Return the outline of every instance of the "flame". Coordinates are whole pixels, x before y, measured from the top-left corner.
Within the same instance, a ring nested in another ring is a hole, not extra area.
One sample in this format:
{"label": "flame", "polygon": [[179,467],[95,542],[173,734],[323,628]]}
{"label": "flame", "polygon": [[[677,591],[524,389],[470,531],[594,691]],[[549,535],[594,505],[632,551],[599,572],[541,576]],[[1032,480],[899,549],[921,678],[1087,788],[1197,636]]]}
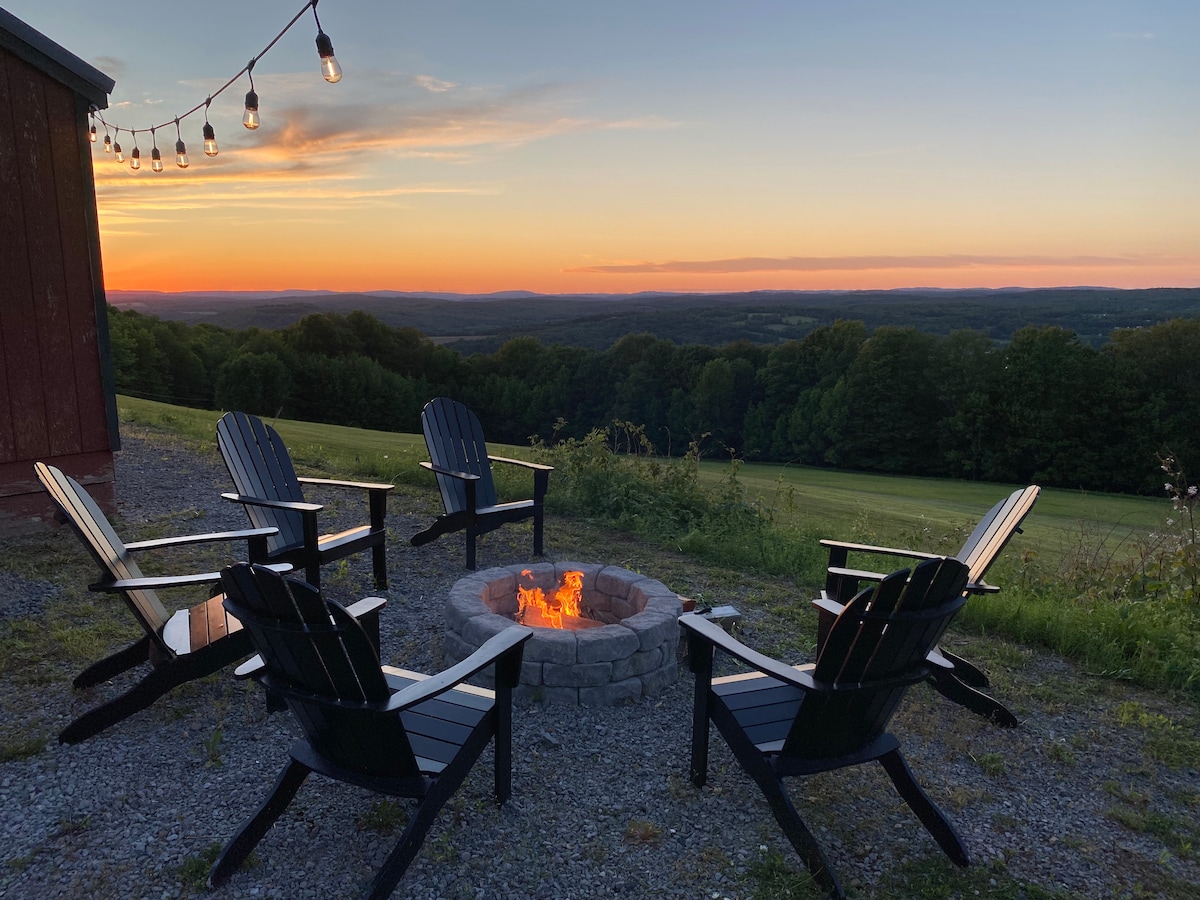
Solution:
{"label": "flame", "polygon": [[[518,586],[517,595],[519,606],[517,614],[517,622],[522,621],[526,608],[533,607],[540,612],[545,626],[563,629],[562,619],[563,615],[579,618],[582,614],[582,591],[583,571],[568,571],[563,573],[562,582],[552,595],[548,597],[540,587],[526,588]],[[532,577],[532,572],[527,569],[521,572],[522,577]]]}

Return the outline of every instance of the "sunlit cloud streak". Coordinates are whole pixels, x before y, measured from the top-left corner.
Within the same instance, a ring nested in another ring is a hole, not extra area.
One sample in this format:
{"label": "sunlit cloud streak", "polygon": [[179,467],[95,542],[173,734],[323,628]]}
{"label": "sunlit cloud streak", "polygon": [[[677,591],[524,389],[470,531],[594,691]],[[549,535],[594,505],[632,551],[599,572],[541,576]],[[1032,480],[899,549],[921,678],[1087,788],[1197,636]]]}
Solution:
{"label": "sunlit cloud streak", "polygon": [[583,266],[561,269],[567,273],[622,274],[732,274],[773,271],[808,272],[847,271],[866,271],[884,269],[922,269],[947,270],[977,268],[1023,268],[1132,267],[1155,266],[1189,261],[1182,258],[1128,256],[1124,257],[1090,256],[1051,257],[1041,256],[936,255],[926,256],[908,256],[785,257],[781,258],[747,257],[715,260],[647,262]]}

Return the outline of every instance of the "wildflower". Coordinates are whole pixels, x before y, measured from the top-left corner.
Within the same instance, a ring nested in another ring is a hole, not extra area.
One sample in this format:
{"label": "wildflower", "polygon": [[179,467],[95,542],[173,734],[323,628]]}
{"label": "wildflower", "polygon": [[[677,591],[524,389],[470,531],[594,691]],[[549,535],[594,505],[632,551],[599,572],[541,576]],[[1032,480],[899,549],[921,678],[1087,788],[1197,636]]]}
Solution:
{"label": "wildflower", "polygon": [[1168,492],[1170,492],[1173,490],[1173,486],[1170,482],[1164,484],[1164,490]]}
{"label": "wildflower", "polygon": [[1188,486],[1187,494],[1189,497],[1193,497],[1198,493],[1198,488],[1196,485]]}

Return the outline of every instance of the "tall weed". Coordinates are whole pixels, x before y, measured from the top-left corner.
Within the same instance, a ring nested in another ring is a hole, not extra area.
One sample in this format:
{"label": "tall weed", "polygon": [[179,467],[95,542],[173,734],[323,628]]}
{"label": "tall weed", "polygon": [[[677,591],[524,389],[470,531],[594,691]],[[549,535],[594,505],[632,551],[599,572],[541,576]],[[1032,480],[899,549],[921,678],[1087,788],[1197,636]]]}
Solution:
{"label": "tall weed", "polygon": [[666,460],[657,456],[641,427],[628,423],[614,423],[613,428],[595,429],[580,439],[568,437],[547,445],[535,440],[534,444],[555,467],[552,489],[546,503],[568,514],[600,520],[711,564],[748,568],[813,581],[819,580],[819,547],[815,537],[774,525],[772,510],[760,499],[749,499],[737,477],[739,463],[735,460],[715,487],[705,488],[699,477],[700,444],[693,442],[682,459]]}

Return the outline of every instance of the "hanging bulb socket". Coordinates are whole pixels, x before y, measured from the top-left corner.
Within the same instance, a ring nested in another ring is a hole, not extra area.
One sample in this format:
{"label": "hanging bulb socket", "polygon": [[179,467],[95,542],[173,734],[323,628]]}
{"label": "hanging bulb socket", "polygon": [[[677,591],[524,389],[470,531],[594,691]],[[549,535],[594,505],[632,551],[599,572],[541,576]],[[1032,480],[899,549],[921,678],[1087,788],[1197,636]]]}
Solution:
{"label": "hanging bulb socket", "polygon": [[89,132],[89,138],[92,143],[96,143],[98,139],[97,130],[95,124],[91,124]]}
{"label": "hanging bulb socket", "polygon": [[324,80],[332,84],[338,83],[342,77],[342,69],[335,56],[332,41],[326,33],[319,31],[316,40],[316,45],[321,61],[321,72]]}
{"label": "hanging bulb socket", "polygon": [[106,134],[104,140],[104,151],[107,153],[112,153],[113,151],[112,141],[110,135]]}
{"label": "hanging bulb socket", "polygon": [[132,170],[137,170],[141,168],[140,155],[140,150],[136,145],[131,154],[130,166]]}
{"label": "hanging bulb socket", "polygon": [[182,139],[178,139],[175,146],[176,156],[176,165],[182,169],[188,168],[189,163],[185,143]]}
{"label": "hanging bulb socket", "polygon": [[164,167],[159,149],[155,145],[152,149],[151,159],[152,157],[151,167],[153,172],[163,172]]}
{"label": "hanging bulb socket", "polygon": [[119,140],[113,143],[113,149],[115,156],[115,161],[119,163],[124,163],[124,155]]}
{"label": "hanging bulb socket", "polygon": [[206,121],[203,127],[203,146],[205,155],[211,157],[218,155],[218,147],[213,126]]}
{"label": "hanging bulb socket", "polygon": [[255,130],[260,126],[261,122],[259,115],[259,99],[257,93],[252,89],[246,93],[245,102],[245,112],[243,118],[243,125],[250,130]]}

